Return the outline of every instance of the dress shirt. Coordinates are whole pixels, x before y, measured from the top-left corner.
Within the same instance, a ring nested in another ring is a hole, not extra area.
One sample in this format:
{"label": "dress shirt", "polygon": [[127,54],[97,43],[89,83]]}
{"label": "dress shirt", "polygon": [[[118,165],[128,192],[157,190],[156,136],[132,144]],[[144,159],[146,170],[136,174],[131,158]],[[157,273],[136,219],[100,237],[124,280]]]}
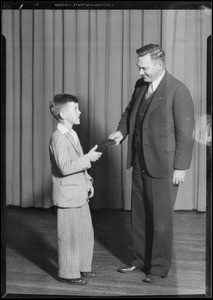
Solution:
{"label": "dress shirt", "polygon": [[73,137],[77,145],[78,139],[78,137],[76,132],[75,132],[72,128],[70,132],[68,129],[68,128],[61,123],[58,123],[57,125],[57,129],[63,134],[68,133]]}
{"label": "dress shirt", "polygon": [[160,77],[155,80],[152,82],[153,92],[155,91],[160,83],[160,82],[162,79],[165,73],[165,70],[163,70],[163,72]]}

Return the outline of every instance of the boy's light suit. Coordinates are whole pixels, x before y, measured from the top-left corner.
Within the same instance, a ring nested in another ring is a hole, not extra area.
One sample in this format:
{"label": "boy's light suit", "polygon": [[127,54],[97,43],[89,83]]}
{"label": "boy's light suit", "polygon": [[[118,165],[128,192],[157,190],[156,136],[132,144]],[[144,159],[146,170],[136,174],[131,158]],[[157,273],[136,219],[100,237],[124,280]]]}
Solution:
{"label": "boy's light suit", "polygon": [[84,154],[78,138],[76,143],[74,138],[62,124],[58,124],[56,131],[52,135],[50,139],[49,150],[52,169],[52,195],[53,203],[57,208],[57,222],[58,244],[58,259],[59,269],[58,273],[59,277],[68,279],[81,277],[80,272],[91,272],[94,241],[94,234],[88,200],[88,191],[92,185],[92,177],[88,174],[87,169],[91,167],[91,163],[87,154]]}

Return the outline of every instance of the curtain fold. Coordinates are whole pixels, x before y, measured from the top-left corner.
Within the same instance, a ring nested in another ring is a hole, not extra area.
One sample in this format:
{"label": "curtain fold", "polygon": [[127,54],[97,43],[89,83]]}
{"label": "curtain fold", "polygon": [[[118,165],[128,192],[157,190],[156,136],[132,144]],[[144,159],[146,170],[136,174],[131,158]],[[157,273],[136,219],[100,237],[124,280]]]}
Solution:
{"label": "curtain fold", "polygon": [[[185,83],[191,92],[195,107],[196,119],[206,114],[206,76],[207,38],[211,33],[211,16],[202,10],[24,10],[3,10],[2,11],[2,33],[6,39],[6,201],[7,205],[43,207],[47,208],[52,206],[51,193],[51,173],[48,148],[49,139],[57,124],[49,111],[49,102],[56,93],[69,93],[78,96],[81,113],[81,125],[74,128],[78,133],[85,153],[97,143],[103,154],[102,159],[93,164],[89,172],[94,179],[95,194],[90,206],[95,209],[104,208],[131,209],[131,170],[126,170],[127,144],[126,140],[121,146],[102,147],[100,141],[108,137],[116,128],[123,112],[131,98],[135,83],[139,77],[136,65],[136,49],[145,44],[152,43],[162,44],[166,54],[166,69],[177,78]],[[175,209],[195,209],[199,211],[206,211],[206,146],[195,141],[191,166],[186,175],[186,181],[179,189]]]}

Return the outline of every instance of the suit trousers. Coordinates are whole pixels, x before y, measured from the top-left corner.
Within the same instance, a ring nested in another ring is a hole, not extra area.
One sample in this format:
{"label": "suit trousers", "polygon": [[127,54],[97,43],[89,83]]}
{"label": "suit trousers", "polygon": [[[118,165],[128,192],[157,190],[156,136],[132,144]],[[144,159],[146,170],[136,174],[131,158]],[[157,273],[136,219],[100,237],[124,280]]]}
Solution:
{"label": "suit trousers", "polygon": [[89,205],[87,200],[84,205],[80,207],[74,208],[57,208],[57,224],[58,246],[58,277],[69,279],[82,277],[81,276],[80,272],[90,272],[92,267],[92,263],[94,242],[94,233],[91,216]]}
{"label": "suit trousers", "polygon": [[171,266],[172,252],[173,226],[173,211],[178,188],[172,184],[172,178],[153,178],[144,167],[141,159],[142,155],[142,150],[140,145],[135,152],[132,177],[132,201],[131,218],[132,232],[133,254],[134,255],[132,265],[141,268],[146,272],[158,275],[162,277],[166,277]]}

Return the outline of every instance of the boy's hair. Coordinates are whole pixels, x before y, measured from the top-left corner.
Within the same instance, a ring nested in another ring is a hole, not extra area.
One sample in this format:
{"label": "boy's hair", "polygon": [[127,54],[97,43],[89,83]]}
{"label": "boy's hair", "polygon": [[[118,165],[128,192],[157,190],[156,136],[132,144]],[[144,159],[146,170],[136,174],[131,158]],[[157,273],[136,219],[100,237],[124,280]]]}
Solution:
{"label": "boy's hair", "polygon": [[151,59],[157,60],[158,59],[162,61],[164,64],[165,60],[165,54],[164,50],[159,46],[161,45],[153,44],[148,44],[136,50],[136,54],[137,53],[139,57],[146,56],[144,55],[149,54],[151,55]]}
{"label": "boy's hair", "polygon": [[60,119],[60,113],[61,109],[66,103],[71,102],[78,103],[78,101],[77,97],[74,96],[69,94],[57,94],[56,96],[55,94],[53,101],[50,101],[49,103],[49,107],[50,111],[54,117],[58,120]]}

